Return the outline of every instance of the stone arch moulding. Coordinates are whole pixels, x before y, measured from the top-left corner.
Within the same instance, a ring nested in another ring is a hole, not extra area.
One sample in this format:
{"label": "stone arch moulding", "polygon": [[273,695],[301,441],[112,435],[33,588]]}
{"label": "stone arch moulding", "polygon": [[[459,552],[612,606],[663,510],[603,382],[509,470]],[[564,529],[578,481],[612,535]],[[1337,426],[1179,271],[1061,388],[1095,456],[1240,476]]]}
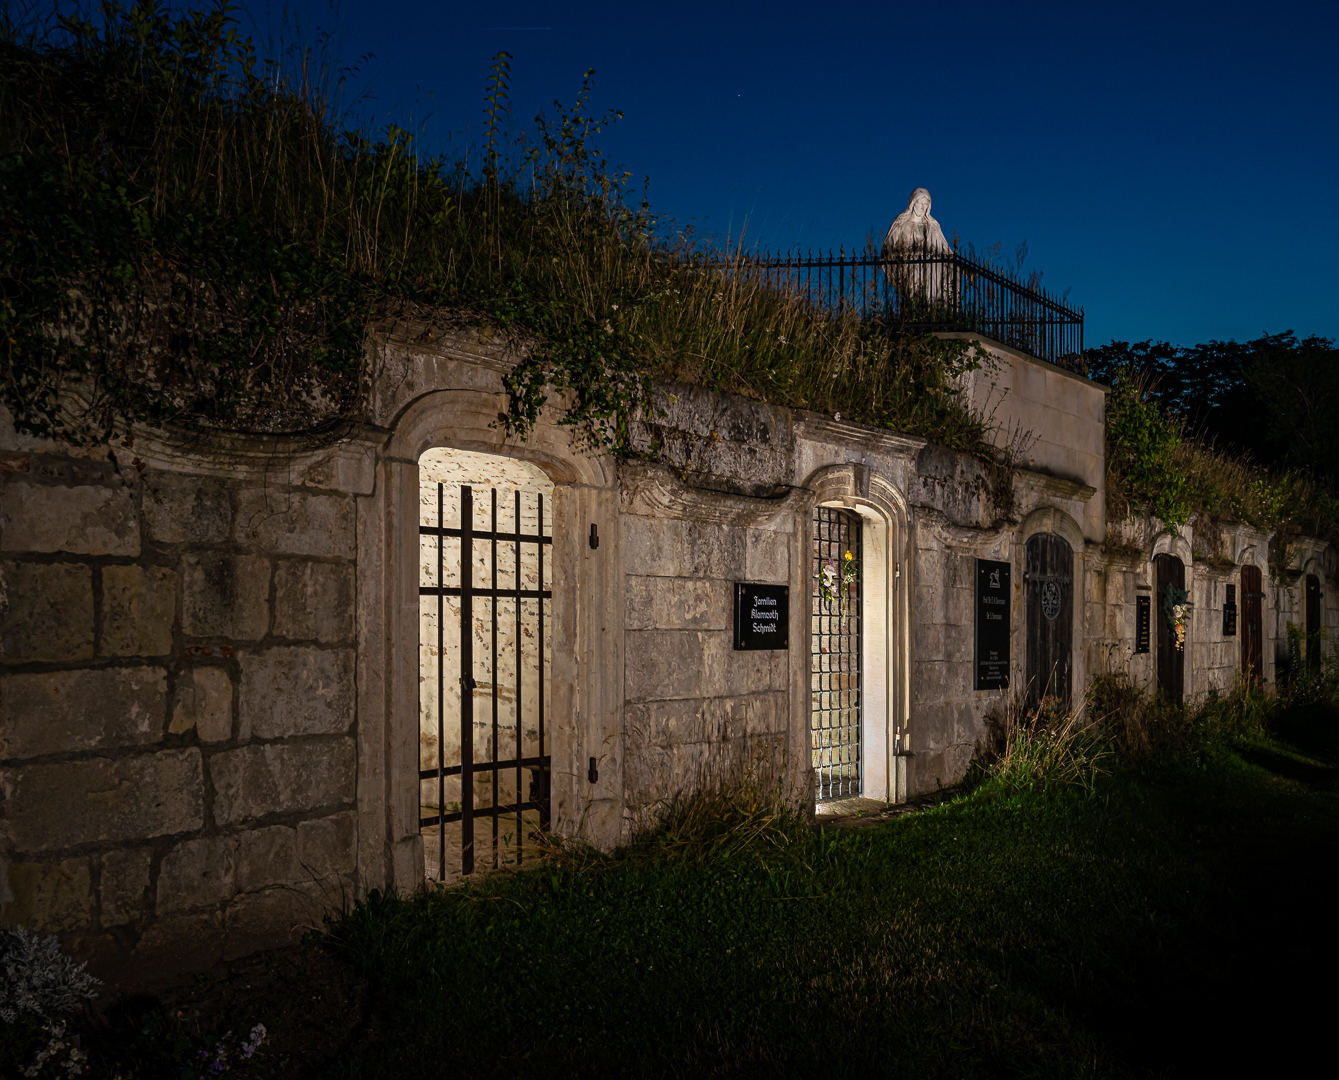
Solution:
{"label": "stone arch moulding", "polygon": [[1029,514],[1020,525],[1019,543],[1024,546],[1032,536],[1042,533],[1049,533],[1061,536],[1067,541],[1076,556],[1082,558],[1085,550],[1086,543],[1082,530],[1074,518],[1061,509],[1053,507],[1041,507]]}
{"label": "stone arch moulding", "polygon": [[1192,545],[1188,537],[1182,531],[1175,534],[1164,531],[1155,540],[1149,556],[1149,563],[1160,554],[1168,554],[1176,556],[1186,567],[1188,573],[1193,565]]}
{"label": "stone arch moulding", "polygon": [[[803,486],[813,494],[813,505],[839,506],[859,513],[864,520],[879,564],[868,568],[865,607],[866,634],[862,666],[867,674],[874,675],[862,726],[862,739],[870,754],[866,758],[864,796],[896,802],[906,801],[908,786],[905,759],[898,754],[895,738],[899,729],[905,741],[910,714],[910,639],[913,556],[910,515],[904,498],[892,483],[866,465],[854,463],[823,467],[809,476]],[[803,663],[808,665],[808,632]]]}
{"label": "stone arch moulding", "polygon": [[[623,625],[616,475],[610,459],[585,456],[571,448],[570,432],[545,417],[523,445],[493,426],[505,396],[466,390],[437,390],[419,396],[400,413],[383,446],[375,490],[359,505],[358,624],[358,768],[359,874],[369,887],[381,881],[410,889],[422,880],[423,855],[418,823],[418,459],[428,448],[447,447],[520,459],[537,465],[554,481],[552,565],[552,661],[547,712],[551,717],[553,828],[607,845],[617,842],[622,813],[621,712]],[[587,784],[584,757],[600,756],[599,784]],[[585,541],[592,525],[597,526],[601,544],[594,550]]]}

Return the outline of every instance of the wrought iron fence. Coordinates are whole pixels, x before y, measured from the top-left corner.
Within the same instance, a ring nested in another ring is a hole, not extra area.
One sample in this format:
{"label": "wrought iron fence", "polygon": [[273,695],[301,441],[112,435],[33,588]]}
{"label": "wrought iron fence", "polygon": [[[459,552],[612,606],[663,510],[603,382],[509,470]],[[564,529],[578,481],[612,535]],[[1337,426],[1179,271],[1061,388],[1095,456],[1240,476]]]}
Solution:
{"label": "wrought iron fence", "polygon": [[1087,375],[1083,351],[1083,310],[1008,272],[966,253],[898,248],[880,253],[797,253],[748,257],[715,269],[731,273],[742,272],[774,288],[796,292],[812,304],[836,312],[851,312],[889,327],[934,332],[973,332],[1067,369]]}

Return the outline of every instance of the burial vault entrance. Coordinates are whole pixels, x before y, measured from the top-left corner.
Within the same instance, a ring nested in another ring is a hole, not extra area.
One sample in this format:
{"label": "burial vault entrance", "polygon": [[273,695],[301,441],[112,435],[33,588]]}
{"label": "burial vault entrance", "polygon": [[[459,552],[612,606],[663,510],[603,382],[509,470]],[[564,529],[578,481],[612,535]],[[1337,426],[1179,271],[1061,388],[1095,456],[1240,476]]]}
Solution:
{"label": "burial vault entrance", "polygon": [[862,601],[863,532],[861,516],[854,511],[819,505],[814,510],[811,582],[811,750],[818,802],[863,794],[862,727]]}
{"label": "burial vault entrance", "polygon": [[1154,558],[1155,585],[1156,663],[1156,676],[1158,689],[1169,703],[1178,704],[1182,702],[1184,693],[1185,632],[1189,625],[1188,615],[1181,615],[1179,632],[1175,611],[1187,598],[1185,587],[1185,565],[1176,555],[1162,553]]}
{"label": "burial vault entrance", "polygon": [[443,881],[481,869],[523,863],[528,835],[550,822],[551,725],[548,721],[552,596],[553,483],[538,467],[512,458],[448,449],[427,450],[419,460],[419,800],[426,877]]}
{"label": "burial vault entrance", "polygon": [[1072,547],[1064,537],[1050,533],[1038,533],[1028,539],[1025,549],[1025,599],[1027,703],[1030,712],[1049,700],[1065,707],[1070,703],[1072,677],[1074,580]]}

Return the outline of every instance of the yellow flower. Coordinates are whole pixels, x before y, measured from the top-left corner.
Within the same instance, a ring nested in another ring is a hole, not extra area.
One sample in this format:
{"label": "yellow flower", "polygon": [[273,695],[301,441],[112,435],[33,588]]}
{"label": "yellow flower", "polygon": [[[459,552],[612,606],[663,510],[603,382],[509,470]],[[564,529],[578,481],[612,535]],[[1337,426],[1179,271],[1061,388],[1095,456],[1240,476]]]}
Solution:
{"label": "yellow flower", "polygon": [[853,561],[853,556],[850,550],[846,551],[844,556],[846,561]]}

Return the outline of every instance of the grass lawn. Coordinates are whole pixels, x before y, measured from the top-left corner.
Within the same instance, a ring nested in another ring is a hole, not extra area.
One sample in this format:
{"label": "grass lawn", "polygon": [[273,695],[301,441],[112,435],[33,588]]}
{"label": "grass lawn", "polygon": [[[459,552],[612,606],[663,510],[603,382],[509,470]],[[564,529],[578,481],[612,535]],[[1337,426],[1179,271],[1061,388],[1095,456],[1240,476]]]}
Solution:
{"label": "grass lawn", "polygon": [[1274,736],[1224,743],[1144,771],[1101,777],[1094,788],[1010,794],[991,784],[871,828],[800,830],[789,844],[696,857],[607,859],[580,870],[548,867],[408,899],[375,898],[333,927],[327,940],[281,960],[292,970],[251,995],[223,979],[215,1007],[233,1027],[262,1018],[275,1037],[248,1065],[258,1074],[369,1077],[470,1076],[1104,1076],[1309,1071],[1333,1020],[1328,982],[1336,957],[1333,913],[1339,851],[1339,714],[1316,707],[1292,713]]}

